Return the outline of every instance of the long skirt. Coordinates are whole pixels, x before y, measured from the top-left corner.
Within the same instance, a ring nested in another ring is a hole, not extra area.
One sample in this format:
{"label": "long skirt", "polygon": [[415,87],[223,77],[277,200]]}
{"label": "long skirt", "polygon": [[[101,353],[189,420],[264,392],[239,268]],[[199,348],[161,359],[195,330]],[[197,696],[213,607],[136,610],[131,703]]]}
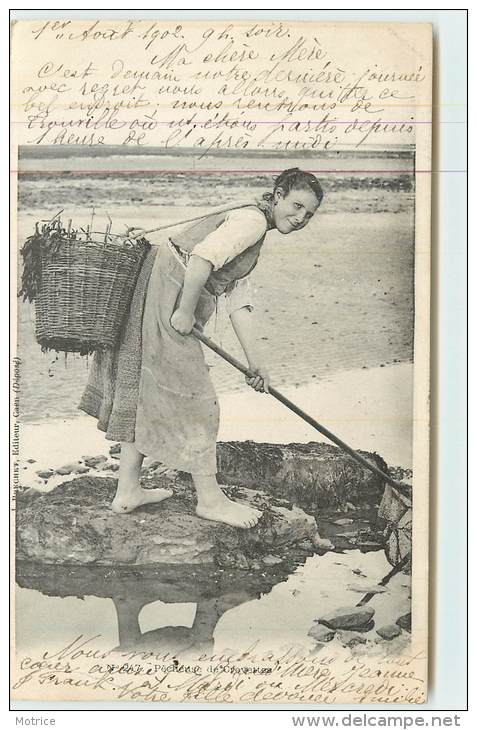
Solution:
{"label": "long skirt", "polygon": [[[134,442],[139,451],[158,460],[168,467],[196,474],[216,474],[216,443],[219,421],[218,401],[200,343],[192,336],[181,336],[170,326],[170,318],[180,302],[185,270],[165,241],[146,260],[138,280],[129,315],[118,348],[106,353],[96,353],[88,382],[79,407],[98,419],[98,428],[106,432],[106,439]],[[215,309],[214,297],[203,288],[195,313],[197,324],[203,327]]]}

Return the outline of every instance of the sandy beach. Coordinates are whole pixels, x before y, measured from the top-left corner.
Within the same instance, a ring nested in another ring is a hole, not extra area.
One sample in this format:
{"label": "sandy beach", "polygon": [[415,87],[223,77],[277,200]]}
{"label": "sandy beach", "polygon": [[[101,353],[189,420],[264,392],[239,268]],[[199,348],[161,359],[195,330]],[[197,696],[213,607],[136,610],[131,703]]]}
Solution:
{"label": "sandy beach", "polygon": [[[356,161],[341,162],[342,171],[324,183],[326,201],[307,229],[288,237],[272,232],[268,236],[253,277],[257,337],[270,370],[273,385],[354,448],[378,453],[391,466],[412,468],[413,315],[414,212],[408,160],[359,160],[364,172],[360,176],[347,171]],[[262,160],[263,174],[188,177],[180,172],[167,179],[156,178],[152,161],[142,164],[148,170],[127,177],[120,173],[124,161],[113,160],[109,174],[88,176],[86,163],[71,160],[72,175],[64,174],[65,162],[48,161],[51,174],[45,178],[37,173],[38,161],[30,159],[20,180],[19,245],[33,232],[35,221],[49,219],[61,208],[77,227],[90,223],[92,204],[100,230],[110,214],[117,232],[134,225],[149,229],[168,221],[179,221],[213,205],[260,194],[271,177],[265,169],[282,169],[294,163],[283,160]],[[88,456],[108,455],[111,444],[97,428],[95,420],[79,412],[77,405],[88,374],[88,358],[42,353],[34,337],[34,307],[18,302],[18,355],[21,359],[19,484],[45,491],[77,477],[75,473],[43,479],[36,472],[55,469]],[[223,614],[214,633],[217,648],[280,636],[284,642],[312,649],[314,643],[306,634],[318,612],[355,604],[359,597],[351,586],[359,579],[378,582],[390,567],[382,550],[367,553],[351,550],[311,557],[303,567],[258,600],[247,600]],[[207,354],[221,409],[220,439],[278,443],[325,441],[323,437],[272,398],[248,389],[240,374],[211,354]],[[29,650],[39,644],[35,628],[42,616],[43,641],[56,646],[73,633],[95,626],[107,645],[118,641],[116,620],[111,601],[95,596],[60,598],[18,587],[16,603],[19,650]],[[167,605],[158,600],[141,610],[140,627],[143,632],[163,626],[192,626],[197,607],[193,604]],[[392,622],[410,608],[410,577],[398,574],[384,594],[375,597],[377,626]],[[244,359],[229,323],[221,316],[211,322],[206,333],[239,358]],[[162,234],[150,234],[152,244],[160,242]],[[375,175],[378,164],[390,173]],[[217,170],[226,163],[210,162]],[[396,647],[407,639],[398,636]]]}
{"label": "sandy beach", "polygon": [[[384,368],[342,372],[324,379],[319,383],[283,390],[285,394],[353,447],[380,454],[390,466],[412,467],[412,425],[410,419],[412,400],[412,365],[398,364]],[[21,481],[24,486],[44,490],[77,477],[55,475],[46,481],[37,476],[36,471],[55,469],[89,455],[107,455],[111,444],[97,428],[95,420],[87,415],[74,418],[50,418],[41,423],[25,423],[21,430],[21,449],[23,457],[20,461]],[[248,388],[245,392],[227,393],[220,396],[221,420],[219,441],[246,440],[274,443],[325,441],[326,439],[271,397]]]}
{"label": "sandy beach", "polygon": [[[313,651],[315,643],[307,634],[318,614],[322,615],[340,606],[356,604],[359,598],[358,587],[376,584],[390,569],[383,550],[362,553],[359,549],[309,558],[303,567],[258,600],[241,599],[241,604],[226,611],[214,630],[215,651],[248,646],[259,640],[263,646],[273,645],[280,636],[280,646]],[[378,452],[391,465],[412,468],[412,449],[409,416],[412,399],[412,365],[402,363],[384,368],[341,372],[318,383],[286,390],[286,395],[303,407],[317,408],[316,416],[333,431],[357,448]],[[39,646],[61,647],[79,633],[88,634],[94,625],[95,634],[101,635],[100,644],[106,647],[117,645],[119,639],[116,614],[112,601],[94,596],[57,598],[29,589],[17,588],[16,602],[19,655],[34,653]],[[25,424],[21,431],[22,452],[31,461],[21,460],[22,482],[43,492],[79,477],[74,473],[68,476],[55,475],[46,480],[40,479],[35,472],[44,469],[55,469],[67,463],[76,462],[86,455],[108,455],[111,444],[97,428],[94,419],[85,416],[67,419],[48,419],[39,427],[38,423]],[[220,398],[222,418],[219,440],[249,439],[279,443],[284,441],[301,442],[326,440],[271,398],[248,389],[244,392],[223,394]],[[195,603],[169,604],[159,598],[142,609],[138,618],[141,633],[157,631],[164,627],[177,627],[176,631],[190,631],[199,610]],[[409,610],[411,583],[410,575],[397,574],[386,591],[373,598],[376,627],[388,625]],[[404,650],[408,643],[407,633],[393,641],[393,651]],[[379,637],[373,632],[367,636],[366,651],[370,651],[370,642],[379,641]],[[334,642],[336,652],[341,650],[337,638]],[[41,636],[36,629],[40,620],[42,627]],[[366,648],[357,646],[352,650],[356,653]]]}
{"label": "sandy beach", "polygon": [[[273,231],[268,237],[259,262],[252,276],[255,306],[256,336],[277,387],[297,387],[312,383],[340,371],[381,367],[412,359],[413,291],[412,266],[412,235],[409,212],[376,214],[354,213],[351,227],[344,226],[350,216],[320,213],[307,229],[288,238]],[[24,421],[77,415],[77,405],[88,374],[86,358],[42,353],[34,338],[34,306],[19,302],[18,354],[22,361],[21,413]],[[220,394],[245,388],[241,376],[210,354],[207,360],[213,364],[214,381]],[[244,358],[231,327],[222,315],[217,323],[213,317],[207,333],[238,357]],[[148,216],[134,217],[119,210],[111,212],[118,230],[124,229],[120,223],[153,227],[158,219]],[[44,219],[48,213],[39,210],[21,216],[20,242],[33,230],[34,221]],[[159,220],[179,219],[191,213],[168,209],[159,214]],[[79,225],[88,219],[75,215]],[[150,237],[153,242],[161,239],[157,234]]]}

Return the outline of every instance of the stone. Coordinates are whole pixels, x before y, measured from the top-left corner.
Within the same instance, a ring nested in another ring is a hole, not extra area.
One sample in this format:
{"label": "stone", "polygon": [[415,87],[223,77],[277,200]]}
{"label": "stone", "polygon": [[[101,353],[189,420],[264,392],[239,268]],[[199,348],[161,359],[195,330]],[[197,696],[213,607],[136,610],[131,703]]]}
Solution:
{"label": "stone", "polygon": [[83,464],[80,462],[73,463],[67,464],[60,467],[55,470],[56,474],[64,476],[65,475],[69,475],[73,473],[77,473],[77,469],[83,468]]}
{"label": "stone", "polygon": [[40,470],[36,472],[36,475],[45,480],[48,480],[55,473],[53,469],[48,469],[44,470]]}
{"label": "stone", "polygon": [[[237,487],[224,489],[229,497],[255,506],[264,512],[258,525],[250,530],[236,528],[199,518],[195,513],[195,494],[188,475],[177,476],[174,482],[174,496],[158,504],[143,506],[126,515],[115,514],[110,508],[117,482],[114,478],[88,475],[66,482],[47,493],[17,499],[16,507],[17,529],[17,559],[48,564],[93,565],[101,566],[169,564],[186,565],[217,565],[249,571],[251,560],[260,560],[264,571],[263,556],[284,571],[291,559],[287,554],[301,542],[313,539],[317,532],[316,520],[297,507],[286,508],[274,502],[273,497]],[[157,477],[148,481],[148,487],[171,487],[170,483]]]}
{"label": "stone", "polygon": [[339,631],[339,639],[341,644],[346,647],[351,648],[361,644],[366,644],[366,638],[362,634],[350,631]]}
{"label": "stone", "polygon": [[319,642],[328,642],[332,640],[335,635],[335,631],[323,625],[315,622],[308,632],[308,636],[312,637],[314,639]]}
{"label": "stone", "polygon": [[87,456],[83,457],[84,464],[90,468],[94,468],[100,465],[105,463],[107,461],[107,457],[103,455],[99,455],[97,456]]}
{"label": "stone", "polygon": [[411,632],[412,622],[412,617],[410,612],[401,616],[397,619],[396,624],[401,628],[410,633]]}
{"label": "stone", "polygon": [[377,629],[376,633],[382,638],[386,640],[391,640],[395,638],[401,634],[401,628],[396,624],[388,624]]}
{"label": "stone", "polygon": [[[219,442],[217,446],[218,470],[219,483],[257,489],[279,498],[286,498],[306,511],[316,513],[316,509],[344,509],[347,503],[378,506],[384,491],[383,481],[372,472],[356,462],[337,447],[328,444],[313,442],[306,444],[274,444],[246,442]],[[379,455],[359,451],[363,456],[386,472],[388,467]]]}
{"label": "stone", "polygon": [[353,519],[349,518],[340,518],[342,519],[335,520],[334,523],[336,525],[341,526],[350,525],[354,523]]}
{"label": "stone", "polygon": [[318,619],[318,622],[332,629],[357,630],[369,630],[369,625],[372,620],[375,613],[374,609],[369,606],[351,606],[337,609],[326,615]]}
{"label": "stone", "polygon": [[114,472],[119,470],[119,464],[116,462],[112,462],[108,461],[100,467],[100,471],[112,471]]}
{"label": "stone", "polygon": [[313,544],[315,548],[319,551],[326,551],[333,550],[335,546],[329,539],[321,537],[318,535],[313,538]]}

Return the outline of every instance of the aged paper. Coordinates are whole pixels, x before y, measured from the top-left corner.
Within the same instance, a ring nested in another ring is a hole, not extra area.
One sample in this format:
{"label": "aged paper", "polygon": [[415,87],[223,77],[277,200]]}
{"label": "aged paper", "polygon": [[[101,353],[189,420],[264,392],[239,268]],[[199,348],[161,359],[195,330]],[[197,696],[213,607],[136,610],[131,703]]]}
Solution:
{"label": "aged paper", "polygon": [[[38,338],[38,302],[13,301],[12,442],[12,695],[14,699],[231,703],[421,703],[426,700],[427,669],[430,203],[432,80],[432,27],[426,24],[218,21],[188,22],[178,21],[41,20],[12,23],[12,270],[13,290],[25,289],[25,240],[54,223],[59,237],[110,241],[136,226],[157,250],[181,258],[163,226],[188,220],[276,195],[273,180],[294,167],[316,176],[325,195],[321,202],[306,184],[292,189],[304,195],[311,219],[281,231],[274,211],[258,263],[234,298],[221,297],[205,333],[243,363],[246,358],[228,321],[232,308],[254,312],[254,339],[274,387],[392,478],[405,485],[404,498],[340,449],[269,395],[255,392],[229,364],[207,351],[206,358],[220,405],[219,476],[229,499],[263,513],[256,525],[236,527],[196,515],[193,482],[158,453],[147,453],[141,472],[142,488],[172,488],[172,498],[120,514],[109,509],[118,478],[119,450],[78,406],[93,367],[93,358],[41,349]],[[86,299],[76,289],[58,317],[83,316]],[[59,265],[55,280],[71,285],[67,267]],[[292,199],[280,189],[279,205]],[[97,297],[105,291],[98,277]]]}

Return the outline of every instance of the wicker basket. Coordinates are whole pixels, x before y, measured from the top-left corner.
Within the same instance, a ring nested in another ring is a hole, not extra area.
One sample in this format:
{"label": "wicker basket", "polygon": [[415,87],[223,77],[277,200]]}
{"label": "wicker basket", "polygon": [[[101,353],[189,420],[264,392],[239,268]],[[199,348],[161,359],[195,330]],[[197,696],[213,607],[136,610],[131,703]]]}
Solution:
{"label": "wicker basket", "polygon": [[[63,229],[59,221],[55,221],[54,225],[45,226],[30,238],[22,251],[25,260],[23,292],[24,297],[35,301],[36,311],[36,339],[44,349],[84,354],[115,347],[123,320],[127,311],[144,257],[150,246],[145,239],[136,240],[104,234],[102,241],[94,240],[88,232],[82,237],[75,231]],[[25,284],[25,269],[30,265],[30,282],[33,261],[36,274],[34,290],[29,292]],[[29,259],[25,255],[25,248],[30,254]]]}

